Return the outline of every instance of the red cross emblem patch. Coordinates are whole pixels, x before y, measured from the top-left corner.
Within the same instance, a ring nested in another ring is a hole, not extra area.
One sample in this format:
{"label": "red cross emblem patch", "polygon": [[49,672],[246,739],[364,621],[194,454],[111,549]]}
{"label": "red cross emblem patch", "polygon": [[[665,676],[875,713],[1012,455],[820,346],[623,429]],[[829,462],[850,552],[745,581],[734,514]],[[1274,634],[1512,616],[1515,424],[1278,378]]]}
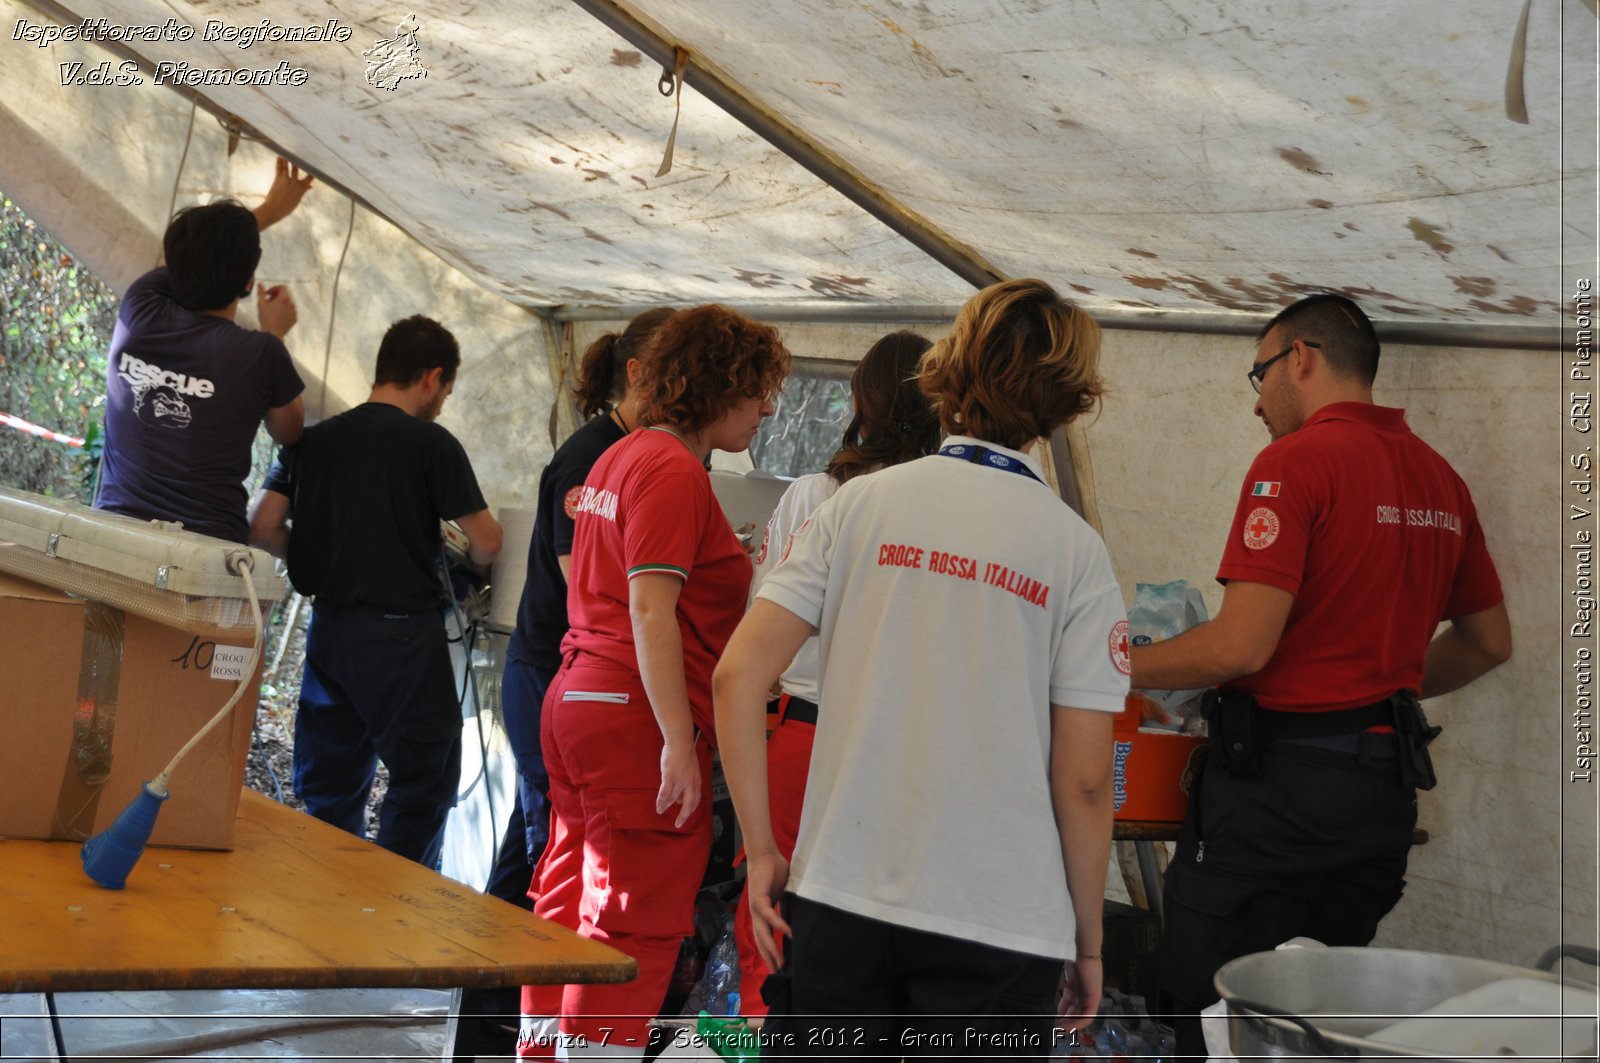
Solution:
{"label": "red cross emblem patch", "polygon": [[1108,636],[1108,650],[1113,664],[1119,672],[1125,675],[1131,674],[1131,664],[1129,634],[1129,622],[1125,619],[1114,624]]}
{"label": "red cross emblem patch", "polygon": [[1256,507],[1245,520],[1243,530],[1243,542],[1246,547],[1253,550],[1262,550],[1272,545],[1278,537],[1280,530],[1279,518],[1272,509],[1265,507]]}
{"label": "red cross emblem patch", "polygon": [[575,519],[579,502],[581,498],[583,489],[582,485],[576,485],[565,494],[563,504],[565,514],[569,520]]}

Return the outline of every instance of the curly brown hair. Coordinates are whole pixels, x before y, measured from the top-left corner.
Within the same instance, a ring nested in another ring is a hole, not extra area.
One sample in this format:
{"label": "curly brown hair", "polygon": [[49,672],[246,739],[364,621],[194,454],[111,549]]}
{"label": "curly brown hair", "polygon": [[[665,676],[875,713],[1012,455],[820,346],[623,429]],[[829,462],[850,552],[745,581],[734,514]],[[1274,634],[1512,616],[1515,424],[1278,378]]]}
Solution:
{"label": "curly brown hair", "polygon": [[743,398],[774,396],[790,372],[792,358],[776,329],[713,303],[680,311],[658,327],[641,349],[639,389],[645,397],[640,412],[641,423],[669,425],[684,433],[696,433],[717,421]]}
{"label": "curly brown hair", "polygon": [[960,310],[950,334],[937,342],[923,360],[920,381],[946,432],[972,436],[1017,450],[1093,409],[1104,389],[1098,370],[1101,330],[1095,320],[1040,279],[1016,279],[993,285],[972,296]]}

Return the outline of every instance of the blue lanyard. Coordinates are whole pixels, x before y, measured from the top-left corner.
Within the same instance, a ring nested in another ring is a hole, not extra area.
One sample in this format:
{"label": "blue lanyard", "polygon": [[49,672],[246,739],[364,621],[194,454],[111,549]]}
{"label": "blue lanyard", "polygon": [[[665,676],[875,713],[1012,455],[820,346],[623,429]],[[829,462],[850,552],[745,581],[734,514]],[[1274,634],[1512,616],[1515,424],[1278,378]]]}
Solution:
{"label": "blue lanyard", "polygon": [[991,450],[987,447],[962,444],[952,444],[942,447],[937,454],[952,457],[1004,471],[1017,473],[1039,482],[1043,482],[1024,462]]}

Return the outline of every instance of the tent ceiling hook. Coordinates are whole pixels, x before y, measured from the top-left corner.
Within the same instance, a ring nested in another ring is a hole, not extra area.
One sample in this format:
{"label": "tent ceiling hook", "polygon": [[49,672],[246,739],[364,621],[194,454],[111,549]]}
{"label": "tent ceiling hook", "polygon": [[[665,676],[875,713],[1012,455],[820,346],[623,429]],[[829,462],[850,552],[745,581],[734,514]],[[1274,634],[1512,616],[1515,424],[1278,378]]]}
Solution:
{"label": "tent ceiling hook", "polygon": [[673,96],[686,68],[689,52],[681,46],[674,46],[674,59],[675,69],[663,64],[661,76],[658,82],[658,90],[662,96],[667,97]]}

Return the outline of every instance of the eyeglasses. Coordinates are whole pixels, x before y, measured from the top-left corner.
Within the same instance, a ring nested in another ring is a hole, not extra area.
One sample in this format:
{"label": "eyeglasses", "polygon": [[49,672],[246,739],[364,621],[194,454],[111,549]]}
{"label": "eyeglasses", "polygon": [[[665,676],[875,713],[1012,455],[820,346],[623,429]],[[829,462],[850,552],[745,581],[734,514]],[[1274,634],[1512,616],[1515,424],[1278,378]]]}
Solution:
{"label": "eyeglasses", "polygon": [[[1292,344],[1273,357],[1255,365],[1252,369],[1247,372],[1247,378],[1256,393],[1260,395],[1265,374],[1271,366],[1291,353],[1294,348]],[[1320,349],[1320,342],[1298,341],[1307,347]]]}

